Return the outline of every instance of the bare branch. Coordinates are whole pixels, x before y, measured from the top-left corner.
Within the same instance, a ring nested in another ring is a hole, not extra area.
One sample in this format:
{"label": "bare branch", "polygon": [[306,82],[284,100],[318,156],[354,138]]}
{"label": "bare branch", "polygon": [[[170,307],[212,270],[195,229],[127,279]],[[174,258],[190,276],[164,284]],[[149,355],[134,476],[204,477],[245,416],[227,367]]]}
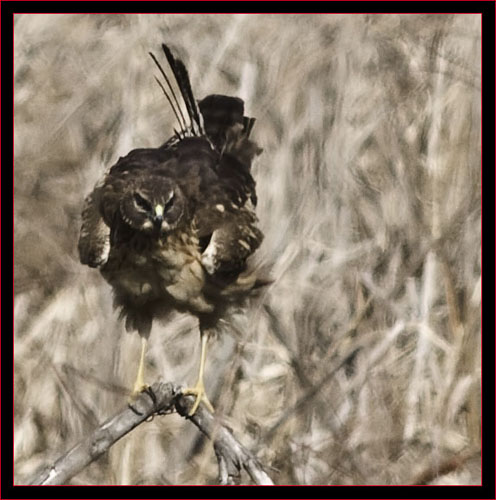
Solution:
{"label": "bare branch", "polygon": [[157,382],[152,387],[153,398],[147,393],[141,394],[133,405],[127,407],[101,425],[90,436],[79,443],[52,464],[44,468],[30,484],[35,485],[56,485],[65,484],[74,476],[99,457],[121,438],[146,420],[155,415],[164,415],[176,409],[180,415],[190,420],[207,436],[214,441],[214,448],[219,465],[219,480],[221,484],[239,484],[241,477],[241,469],[245,470],[256,484],[273,485],[272,481],[256,458],[236,440],[229,429],[223,425],[206,409],[200,406],[194,416],[189,417],[188,412],[194,401],[194,397],[182,395],[182,388],[171,383]]}
{"label": "bare branch", "polygon": [[34,485],[49,485],[64,484],[72,477],[104,453],[117,441],[155,413],[167,411],[173,406],[177,390],[172,384],[156,383],[151,387],[156,398],[155,404],[148,394],[142,394],[133,405],[134,410],[128,406],[117,414],[102,424],[90,436],[79,443],[49,466],[30,483]]}
{"label": "bare branch", "polygon": [[[241,469],[244,469],[255,483],[261,485],[274,485],[269,476],[264,471],[262,466],[255,456],[254,456],[235,439],[232,433],[226,426],[222,424],[205,408],[200,406],[195,414],[191,417],[187,417],[206,435],[213,440],[215,452],[219,463],[219,480],[221,484],[239,484]],[[176,409],[180,415],[186,416],[194,400],[194,397],[182,397],[177,399],[176,404]]]}

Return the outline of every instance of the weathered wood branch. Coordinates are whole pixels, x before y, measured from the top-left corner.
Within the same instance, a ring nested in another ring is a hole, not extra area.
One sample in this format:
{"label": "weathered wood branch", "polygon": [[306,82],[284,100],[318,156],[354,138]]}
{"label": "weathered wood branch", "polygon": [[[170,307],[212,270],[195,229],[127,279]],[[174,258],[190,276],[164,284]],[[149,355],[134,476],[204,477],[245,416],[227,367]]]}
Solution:
{"label": "weathered wood branch", "polygon": [[219,484],[239,484],[241,480],[241,472],[244,468],[254,483],[261,485],[272,485],[273,483],[256,457],[239,443],[228,428],[220,423],[217,418],[201,405],[193,416],[189,418],[188,413],[194,401],[194,397],[183,395],[180,387],[170,383],[157,382],[152,386],[153,398],[147,393],[141,394],[133,404],[133,408],[127,406],[117,414],[99,426],[95,431],[54,462],[48,466],[31,481],[31,485],[55,485],[66,484],[70,479],[103,454],[117,441],[136,427],[154,415],[164,415],[175,410],[182,416],[190,420],[207,436],[212,440],[219,466]]}

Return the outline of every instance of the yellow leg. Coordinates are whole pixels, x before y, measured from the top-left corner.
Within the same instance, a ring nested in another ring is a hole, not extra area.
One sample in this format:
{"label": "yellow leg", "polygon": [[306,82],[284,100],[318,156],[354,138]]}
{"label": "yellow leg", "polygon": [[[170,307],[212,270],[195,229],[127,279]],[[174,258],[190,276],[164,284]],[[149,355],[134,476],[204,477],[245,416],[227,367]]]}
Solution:
{"label": "yellow leg", "polygon": [[202,345],[201,349],[201,353],[199,373],[197,382],[193,388],[188,388],[183,391],[183,394],[190,395],[195,395],[196,397],[195,403],[189,413],[189,416],[193,416],[202,400],[209,410],[213,413],[214,409],[212,405],[208,399],[206,394],[203,380],[203,376],[206,358],[208,335],[202,333],[201,338]]}
{"label": "yellow leg", "polygon": [[141,339],[141,350],[140,361],[138,369],[137,377],[135,382],[131,396],[131,400],[133,400],[142,392],[150,388],[145,382],[144,379],[145,351],[146,353],[147,339],[143,337]]}

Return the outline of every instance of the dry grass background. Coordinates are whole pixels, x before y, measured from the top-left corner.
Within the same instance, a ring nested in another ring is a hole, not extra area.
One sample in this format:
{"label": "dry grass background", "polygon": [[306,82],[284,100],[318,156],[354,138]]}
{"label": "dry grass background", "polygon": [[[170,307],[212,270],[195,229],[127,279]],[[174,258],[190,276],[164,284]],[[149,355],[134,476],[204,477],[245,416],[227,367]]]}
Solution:
{"label": "dry grass background", "polygon": [[[272,263],[275,282],[260,301],[236,321],[239,336],[225,334],[211,348],[207,371],[208,392],[241,441],[259,456],[277,484],[406,484],[423,481],[454,457],[459,463],[453,472],[435,478],[434,484],[478,484],[480,480],[480,91],[480,16],[469,15],[17,15],[15,27],[15,483],[26,483],[38,467],[59,456],[125,403],[138,361],[139,336],[125,334],[111,307],[110,289],[97,272],[79,264],[76,249],[82,201],[106,167],[135,147],[156,147],[172,133],[172,116],[153,78],[155,71],[147,51],[158,53],[161,41],[169,43],[188,65],[197,99],[214,92],[243,96],[248,114],[257,118],[254,136],[264,149],[254,170],[259,196],[258,214],[266,236],[259,257]],[[72,484],[215,484],[217,470],[213,449],[190,424],[174,414],[141,426],[72,480]],[[147,365],[149,378],[193,383],[199,354],[199,335],[193,319],[179,315],[170,325],[154,325]]]}

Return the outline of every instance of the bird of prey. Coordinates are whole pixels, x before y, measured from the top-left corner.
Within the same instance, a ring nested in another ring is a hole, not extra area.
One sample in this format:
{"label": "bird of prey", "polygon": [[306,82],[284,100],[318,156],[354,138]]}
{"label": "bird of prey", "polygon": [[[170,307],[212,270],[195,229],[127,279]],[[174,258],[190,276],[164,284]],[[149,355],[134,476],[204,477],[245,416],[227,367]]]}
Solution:
{"label": "bird of prey", "polygon": [[147,342],[154,319],[165,319],[173,311],[187,312],[198,318],[202,345],[198,380],[194,387],[183,391],[196,397],[190,415],[194,414],[201,400],[213,412],[212,406],[206,395],[203,379],[208,338],[214,332],[218,322],[233,304],[239,304],[258,287],[266,284],[248,264],[247,260],[261,244],[263,234],[257,226],[255,182],[250,172],[251,163],[262,150],[249,138],[255,119],[244,116],[244,102],[239,98],[222,95],[209,95],[199,102],[195,100],[186,68],[164,43],[162,48],[170,69],[166,73],[154,55],[149,53],[160,72],[162,81],[156,78],[177,119],[174,135],[159,147],[132,150],[109,169],[85,200],[78,248],[81,263],[98,269],[113,289],[115,307],[120,310],[128,331],[136,330],[142,338],[141,356],[133,395],[149,389],[144,379],[144,362]]}

